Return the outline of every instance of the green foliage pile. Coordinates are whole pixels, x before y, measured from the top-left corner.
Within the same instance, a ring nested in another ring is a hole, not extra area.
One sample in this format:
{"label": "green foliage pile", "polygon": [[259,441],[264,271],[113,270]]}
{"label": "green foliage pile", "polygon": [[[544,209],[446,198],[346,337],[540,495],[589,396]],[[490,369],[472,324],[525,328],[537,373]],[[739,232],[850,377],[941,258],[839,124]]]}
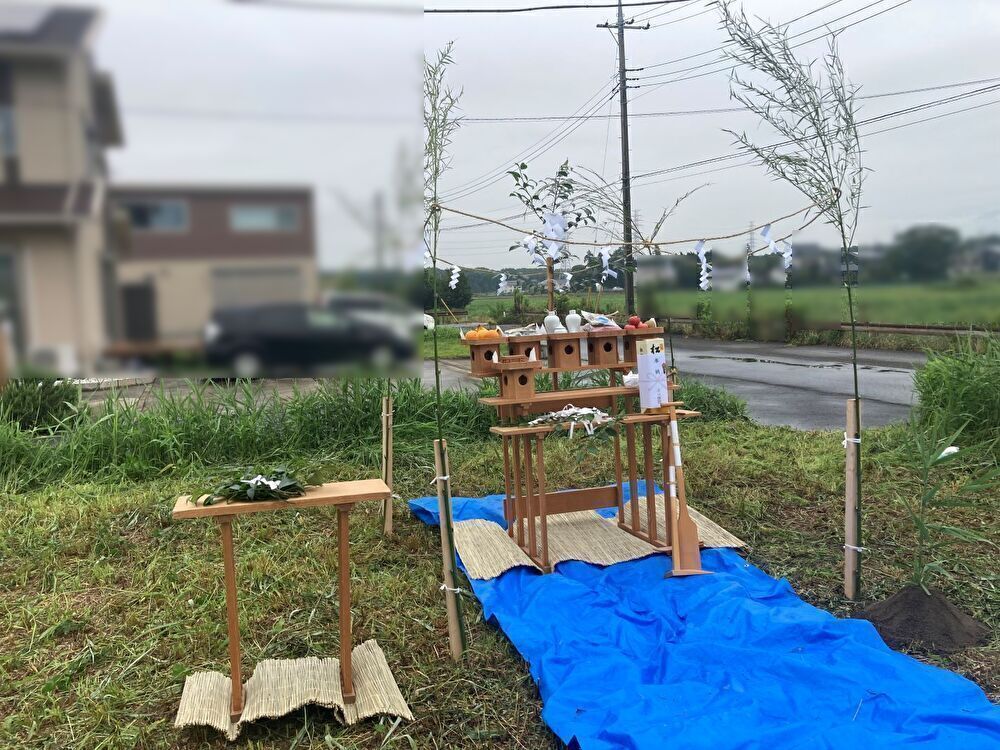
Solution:
{"label": "green foliage pile", "polygon": [[0,393],[0,422],[16,424],[22,431],[54,431],[78,412],[79,388],[72,382],[54,379],[50,377],[36,378],[31,377],[11,381]]}
{"label": "green foliage pile", "polygon": [[984,340],[959,342],[953,351],[929,353],[928,363],[915,374],[915,390],[919,398],[919,418],[925,424],[937,423],[947,432],[956,432],[965,425],[963,435],[976,441],[1000,438],[1000,338],[992,336]]}

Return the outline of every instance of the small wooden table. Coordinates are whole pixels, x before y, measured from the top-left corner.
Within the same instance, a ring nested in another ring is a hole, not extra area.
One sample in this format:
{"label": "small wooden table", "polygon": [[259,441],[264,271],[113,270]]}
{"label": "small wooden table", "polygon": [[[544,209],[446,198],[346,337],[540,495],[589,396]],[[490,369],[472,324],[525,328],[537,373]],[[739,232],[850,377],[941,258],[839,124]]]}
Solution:
{"label": "small wooden table", "polygon": [[177,499],[172,514],[175,519],[214,517],[219,523],[222,541],[226,594],[230,664],[232,688],[231,719],[236,722],[242,713],[244,701],[241,673],[241,656],[232,522],[236,516],[269,511],[336,506],[338,520],[340,665],[343,697],[346,704],[354,704],[356,696],[353,684],[350,596],[349,547],[348,515],[357,501],[385,501],[391,497],[391,490],[381,478],[355,481],[329,483],[310,488],[303,496],[286,500],[250,502],[226,502],[205,506],[206,495],[193,502],[189,495]]}

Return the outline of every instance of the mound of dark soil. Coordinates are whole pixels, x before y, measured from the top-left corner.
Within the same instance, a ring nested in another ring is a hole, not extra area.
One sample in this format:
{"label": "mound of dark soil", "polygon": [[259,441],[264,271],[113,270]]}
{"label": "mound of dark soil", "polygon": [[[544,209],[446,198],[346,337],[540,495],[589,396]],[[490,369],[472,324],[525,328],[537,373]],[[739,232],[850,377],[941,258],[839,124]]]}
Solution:
{"label": "mound of dark soil", "polygon": [[990,632],[987,627],[956,607],[941,594],[931,589],[930,596],[920,587],[911,585],[889,598],[874,604],[859,612],[857,616],[871,622],[889,646],[915,648],[940,653],[950,653],[966,647],[983,644],[988,640]]}

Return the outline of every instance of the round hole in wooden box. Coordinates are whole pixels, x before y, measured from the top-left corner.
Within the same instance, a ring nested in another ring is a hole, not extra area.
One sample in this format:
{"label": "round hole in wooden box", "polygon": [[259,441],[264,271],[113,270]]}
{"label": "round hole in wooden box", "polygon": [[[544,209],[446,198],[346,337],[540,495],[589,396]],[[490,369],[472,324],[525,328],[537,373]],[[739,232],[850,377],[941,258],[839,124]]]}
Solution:
{"label": "round hole in wooden box", "polygon": [[484,358],[489,361],[493,360],[495,354],[493,350],[486,350],[484,353]]}
{"label": "round hole in wooden box", "polygon": [[524,374],[521,374],[518,379],[518,383],[522,386],[524,386],[528,384],[528,376]]}
{"label": "round hole in wooden box", "polygon": [[503,378],[503,382],[504,386],[507,386],[509,384],[509,380],[507,375],[504,375]]}
{"label": "round hole in wooden box", "polygon": [[571,355],[574,353],[575,349],[573,345],[571,344],[567,344],[564,349],[566,355]]}
{"label": "round hole in wooden box", "polygon": [[610,341],[605,341],[603,344],[603,350],[608,353],[611,352],[614,346],[614,343]]}

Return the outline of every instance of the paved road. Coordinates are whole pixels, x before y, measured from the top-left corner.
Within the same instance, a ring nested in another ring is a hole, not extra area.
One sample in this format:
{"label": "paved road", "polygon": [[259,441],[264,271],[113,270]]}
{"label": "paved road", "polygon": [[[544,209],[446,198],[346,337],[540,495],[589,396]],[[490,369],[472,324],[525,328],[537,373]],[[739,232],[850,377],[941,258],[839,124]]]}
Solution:
{"label": "paved road", "polygon": [[[845,420],[845,402],[853,392],[849,350],[830,347],[793,347],[780,344],[716,341],[676,338],[674,349],[676,364],[682,375],[692,375],[709,384],[721,386],[745,399],[753,418],[762,424],[785,425],[800,429],[843,429]],[[872,426],[904,421],[908,417],[913,399],[912,374],[924,361],[923,354],[874,350],[859,351],[859,382],[864,401],[862,418],[865,425]],[[473,386],[475,381],[467,375],[465,361],[446,361],[442,369],[443,386],[451,388]],[[433,383],[432,363],[424,362],[424,382]]]}

